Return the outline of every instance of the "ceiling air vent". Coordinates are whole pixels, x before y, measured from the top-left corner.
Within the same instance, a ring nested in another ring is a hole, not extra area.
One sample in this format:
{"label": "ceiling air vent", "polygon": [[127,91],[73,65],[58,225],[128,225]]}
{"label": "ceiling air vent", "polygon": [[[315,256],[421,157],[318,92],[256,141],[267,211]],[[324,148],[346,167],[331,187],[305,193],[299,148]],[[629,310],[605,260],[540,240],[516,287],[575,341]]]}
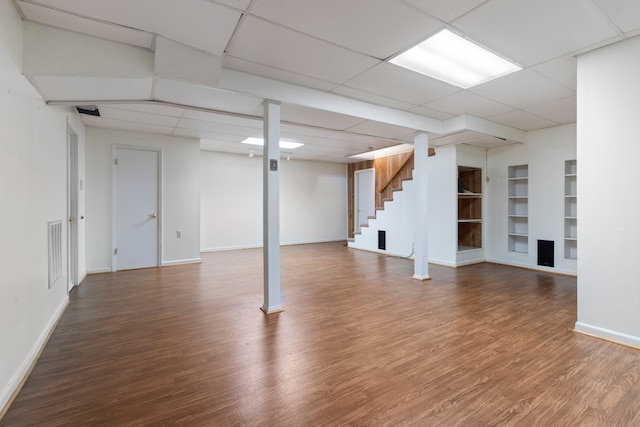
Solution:
{"label": "ceiling air vent", "polygon": [[84,105],[82,106],[76,106],[78,113],[83,114],[100,117],[100,113],[97,107],[98,106]]}

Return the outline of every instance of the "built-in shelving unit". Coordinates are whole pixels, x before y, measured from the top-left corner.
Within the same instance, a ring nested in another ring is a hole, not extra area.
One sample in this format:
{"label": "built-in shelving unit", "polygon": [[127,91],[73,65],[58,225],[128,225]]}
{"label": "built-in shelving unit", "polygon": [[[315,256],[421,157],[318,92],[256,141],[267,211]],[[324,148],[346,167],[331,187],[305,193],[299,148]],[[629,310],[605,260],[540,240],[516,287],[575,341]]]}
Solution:
{"label": "built-in shelving unit", "polygon": [[482,169],[478,168],[462,166],[458,166],[458,251],[465,251],[478,249],[482,249]]}
{"label": "built-in shelving unit", "polygon": [[564,188],[565,205],[564,218],[564,259],[577,260],[577,171],[577,164],[576,160],[567,160],[565,163]]}
{"label": "built-in shelving unit", "polygon": [[508,251],[521,254],[528,254],[529,239],[528,238],[528,165],[508,166]]}

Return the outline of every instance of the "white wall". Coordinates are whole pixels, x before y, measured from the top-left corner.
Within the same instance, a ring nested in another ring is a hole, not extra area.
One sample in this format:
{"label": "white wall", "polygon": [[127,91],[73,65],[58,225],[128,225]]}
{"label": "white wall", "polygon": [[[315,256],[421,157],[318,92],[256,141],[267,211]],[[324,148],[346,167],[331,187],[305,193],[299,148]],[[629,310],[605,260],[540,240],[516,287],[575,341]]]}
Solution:
{"label": "white wall", "polygon": [[[487,170],[490,182],[486,184],[486,217],[487,237],[485,241],[486,255],[488,261],[572,274],[576,274],[576,261],[564,260],[564,161],[576,159],[576,126],[572,124],[527,133],[527,143],[489,149],[488,153]],[[529,223],[528,254],[511,253],[507,249],[507,226],[508,198],[507,180],[508,166],[528,164],[528,219]],[[537,239],[544,240],[551,240],[555,242],[555,268],[537,266]],[[581,186],[584,169],[578,160],[578,182]],[[582,212],[582,201],[579,195],[578,204]],[[580,239],[584,228],[580,226]]]}
{"label": "white wall", "polygon": [[[252,157],[202,151],[201,156],[201,246],[203,251],[258,247],[262,245],[262,157]],[[347,196],[346,165],[340,164],[290,160],[281,160],[280,165],[280,244],[294,244],[346,240],[347,230]]]}
{"label": "white wall", "polygon": [[[86,236],[87,268],[89,272],[98,272],[111,271],[112,188],[113,145],[122,145],[155,147],[162,149],[162,184],[163,188],[162,209],[162,265],[196,261],[200,259],[200,230],[199,141],[193,139],[93,128],[88,128],[86,138]],[[183,238],[177,238],[176,230],[182,230]]]}
{"label": "white wall", "polygon": [[640,223],[638,219],[640,204],[636,175],[640,156],[640,145],[638,141],[638,119],[640,113],[640,38],[636,37],[580,56],[578,62],[578,126],[577,130],[578,178],[578,311],[577,330],[640,347],[640,283],[637,266],[640,259]]}
{"label": "white wall", "polygon": [[[5,224],[0,245],[0,257],[2,269],[2,279],[0,283],[0,409],[4,407],[24,376],[68,302],[66,265],[67,231],[67,121],[78,134],[81,153],[84,148],[84,128],[71,108],[49,108],[21,73],[23,33],[21,20],[10,1],[2,1],[0,5],[0,170],[2,174],[0,181],[0,222]],[[49,289],[48,284],[48,264],[47,221],[63,220],[63,275]],[[85,266],[80,258],[79,277],[84,278]],[[79,179],[84,179],[84,165],[80,163]],[[79,223],[80,238],[84,239],[84,225]],[[80,193],[80,211],[84,210],[82,205],[83,195]]]}

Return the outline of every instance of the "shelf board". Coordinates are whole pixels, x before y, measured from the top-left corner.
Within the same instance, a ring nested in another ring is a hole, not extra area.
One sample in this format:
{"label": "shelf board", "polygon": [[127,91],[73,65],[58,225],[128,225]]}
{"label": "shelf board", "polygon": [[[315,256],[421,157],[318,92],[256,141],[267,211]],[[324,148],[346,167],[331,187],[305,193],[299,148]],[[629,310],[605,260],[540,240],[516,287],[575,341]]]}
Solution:
{"label": "shelf board", "polygon": [[564,219],[573,220],[577,220],[577,217],[573,216],[565,216]]}
{"label": "shelf board", "polygon": [[565,174],[565,177],[577,177],[577,174]]}
{"label": "shelf board", "polygon": [[458,219],[458,223],[482,223],[482,219]]}
{"label": "shelf board", "polygon": [[508,198],[511,199],[528,199],[528,195],[509,195]]}
{"label": "shelf board", "polygon": [[513,232],[512,234],[511,232],[507,234],[509,235],[507,236],[520,237],[528,237],[528,234],[518,233]]}
{"label": "shelf board", "polygon": [[516,214],[509,214],[508,217],[511,218],[528,218],[528,215]]}
{"label": "shelf board", "polygon": [[565,194],[565,198],[577,198],[577,195],[573,194]]}
{"label": "shelf board", "polygon": [[511,177],[507,179],[510,181],[527,180],[528,180],[528,176],[526,177]]}
{"label": "shelf board", "polygon": [[458,252],[461,252],[475,250],[480,250],[483,248],[479,247],[472,247],[468,246],[458,245]]}
{"label": "shelf board", "polygon": [[482,197],[482,193],[457,193],[458,197]]}
{"label": "shelf board", "polygon": [[577,241],[577,236],[566,236],[565,235],[564,240],[571,241]]}

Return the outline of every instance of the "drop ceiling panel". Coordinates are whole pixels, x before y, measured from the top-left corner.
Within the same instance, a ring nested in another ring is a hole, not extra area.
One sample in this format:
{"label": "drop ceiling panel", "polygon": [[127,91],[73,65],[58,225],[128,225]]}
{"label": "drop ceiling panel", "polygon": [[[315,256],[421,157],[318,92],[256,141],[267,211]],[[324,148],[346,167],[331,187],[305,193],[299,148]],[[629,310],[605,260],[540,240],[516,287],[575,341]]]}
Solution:
{"label": "drop ceiling panel", "polygon": [[477,42],[515,61],[528,66],[532,66],[553,58],[559,57],[595,44],[603,40],[618,37],[616,33],[598,11],[583,0],[492,0],[454,22],[455,26]]}
{"label": "drop ceiling panel", "polygon": [[193,120],[184,118],[179,121],[177,127],[179,128],[204,131],[207,132],[212,132],[220,134],[241,135],[245,137],[253,136],[261,130],[251,127],[236,126],[227,124]]}
{"label": "drop ceiling panel", "polygon": [[[442,23],[401,2],[361,0],[335,0],[311,1],[289,0],[257,0],[251,9],[251,13],[279,24],[364,54],[383,59],[395,54],[421,41],[441,27]],[[382,28],[393,28],[393,31],[381,31]]]}
{"label": "drop ceiling panel", "polygon": [[518,109],[525,108],[547,102],[551,100],[564,98],[574,95],[573,92],[557,83],[531,70],[523,70],[472,88],[469,91],[485,97]]}
{"label": "drop ceiling panel", "polygon": [[82,119],[85,125],[92,127],[111,129],[128,131],[146,133],[168,135],[172,135],[173,128],[164,126],[116,120],[112,120],[93,116],[81,115]]}
{"label": "drop ceiling panel", "polygon": [[247,137],[243,135],[221,134],[213,132],[208,132],[199,130],[176,128],[173,133],[173,135],[178,136],[194,138],[199,139],[207,139],[212,141],[216,141],[228,143],[239,143]]}
{"label": "drop ceiling panel", "polygon": [[215,0],[215,2],[229,6],[242,11],[246,11],[247,8],[251,2],[251,0]]}
{"label": "drop ceiling panel", "polygon": [[451,115],[470,114],[479,117],[486,117],[506,112],[513,108],[500,103],[486,98],[468,91],[461,91],[456,93],[426,104],[425,107],[444,112]]}
{"label": "drop ceiling panel", "polygon": [[577,121],[577,101],[575,96],[570,97],[527,108],[526,111],[536,115],[558,123],[569,123]]}
{"label": "drop ceiling panel", "polygon": [[545,76],[561,84],[575,92],[577,89],[577,59],[573,56],[567,56],[555,59],[536,66],[532,68]]}
{"label": "drop ceiling panel", "polygon": [[224,114],[213,113],[204,111],[194,110],[187,109],[182,117],[188,119],[210,122],[257,129],[262,129],[263,123],[262,117],[254,119]]}
{"label": "drop ceiling panel", "polygon": [[370,93],[360,90],[345,86],[339,86],[331,91],[337,94],[360,100],[374,104],[402,110],[409,110],[413,105],[409,103],[386,97]]}
{"label": "drop ceiling panel", "polygon": [[315,137],[322,138],[330,135],[335,133],[335,131],[328,129],[316,127],[302,126],[286,124],[281,124],[281,134],[284,135],[289,134],[294,136]]}
{"label": "drop ceiling panel", "polygon": [[195,0],[185,0],[178,2],[171,0],[112,0],[105,2],[78,0],[39,0],[34,3],[45,4],[52,7],[75,14],[163,35],[163,36],[211,53],[222,55],[226,45],[232,34],[241,15],[239,11],[209,1]]}
{"label": "drop ceiling panel", "polygon": [[179,118],[175,117],[138,112],[127,110],[119,109],[107,106],[100,106],[99,110],[103,118],[108,119],[142,123],[147,124],[151,124],[170,127],[174,127],[178,124]]}
{"label": "drop ceiling panel", "polygon": [[117,78],[73,76],[32,76],[44,99],[48,101],[98,101],[121,100],[148,100],[150,97],[153,78]]}
{"label": "drop ceiling panel", "polygon": [[420,105],[428,102],[459,91],[460,89],[453,86],[388,63],[381,63],[375,67],[348,81],[345,85],[356,89],[397,100],[414,105]]}
{"label": "drop ceiling panel", "polygon": [[154,97],[156,100],[194,107],[238,113],[249,114],[255,109],[262,104],[263,100],[247,96],[219,90],[213,88],[195,85],[174,80],[160,78],[156,80],[154,92]]}
{"label": "drop ceiling panel", "polygon": [[452,117],[452,114],[446,113],[428,108],[423,106],[417,106],[410,109],[409,111],[429,117],[440,120],[444,120]]}
{"label": "drop ceiling panel", "polygon": [[337,84],[320,80],[299,74],[292,73],[284,70],[248,61],[228,55],[224,57],[224,67],[270,78],[277,80],[325,91],[330,91],[338,85]]}
{"label": "drop ceiling panel", "polygon": [[363,119],[351,116],[290,104],[281,104],[281,121],[285,122],[289,122],[293,124],[303,124],[337,130],[343,130],[356,125],[364,121]]}
{"label": "drop ceiling panel", "polygon": [[108,107],[137,112],[160,115],[175,117],[181,117],[185,111],[184,109],[158,103],[148,102],[143,103],[126,103],[122,104],[114,103],[106,104]]}
{"label": "drop ceiling panel", "polygon": [[532,114],[525,111],[515,110],[506,113],[491,117],[491,120],[519,129],[526,131],[555,126],[557,123]]}
{"label": "drop ceiling panel", "polygon": [[151,33],[141,31],[131,28],[97,21],[62,12],[46,7],[39,6],[22,1],[18,1],[19,5],[27,19],[35,22],[44,23],[51,26],[67,30],[115,41],[150,49],[152,48],[153,37]]}
{"label": "drop ceiling panel", "polygon": [[445,22],[449,22],[469,11],[481,4],[487,2],[487,0],[459,0],[453,1],[431,0],[406,0],[407,2],[440,19]]}
{"label": "drop ceiling panel", "polygon": [[279,69],[285,70],[328,82],[341,83],[366,70],[376,64],[376,60],[320,40],[276,25],[255,17],[248,16],[241,23],[228,48],[228,54],[246,60]]}
{"label": "drop ceiling panel", "polygon": [[415,133],[414,129],[372,121],[366,121],[350,128],[347,130],[351,132],[385,138],[390,138],[399,139],[407,135]]}
{"label": "drop ceiling panel", "polygon": [[626,33],[640,29],[640,2],[636,1],[622,0],[592,0],[615,24],[619,28]]}

